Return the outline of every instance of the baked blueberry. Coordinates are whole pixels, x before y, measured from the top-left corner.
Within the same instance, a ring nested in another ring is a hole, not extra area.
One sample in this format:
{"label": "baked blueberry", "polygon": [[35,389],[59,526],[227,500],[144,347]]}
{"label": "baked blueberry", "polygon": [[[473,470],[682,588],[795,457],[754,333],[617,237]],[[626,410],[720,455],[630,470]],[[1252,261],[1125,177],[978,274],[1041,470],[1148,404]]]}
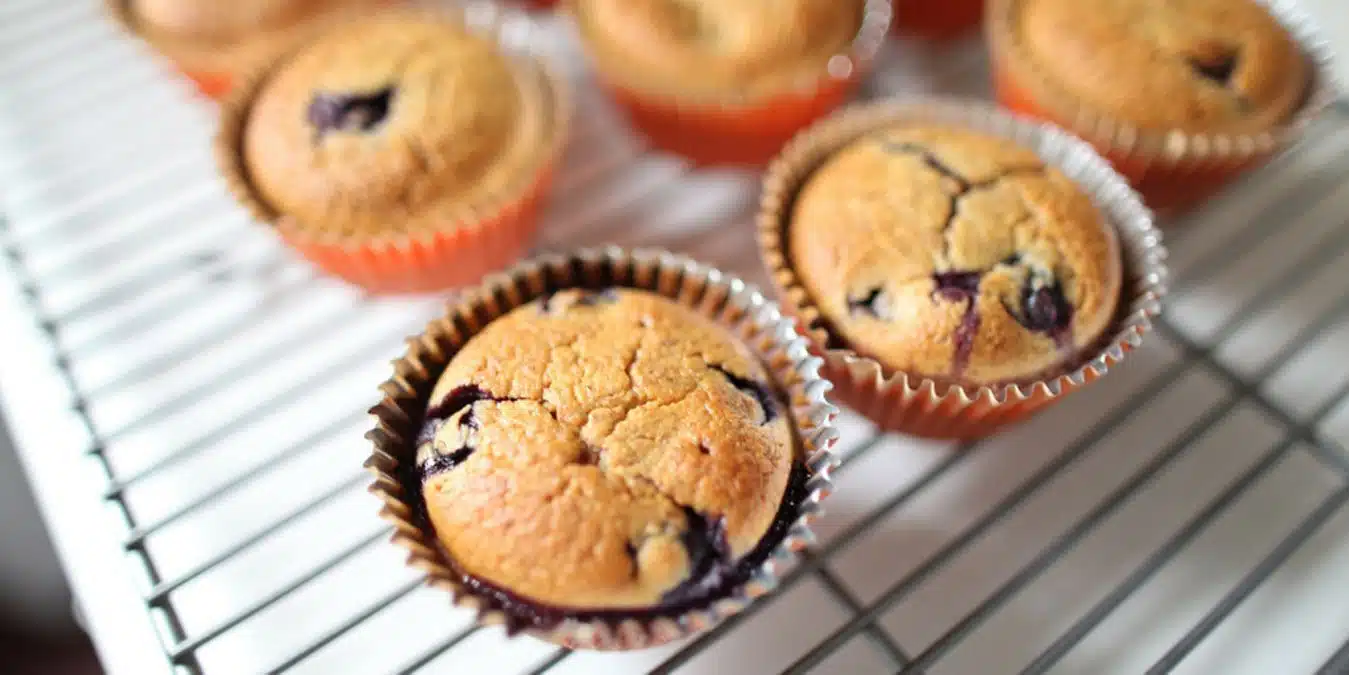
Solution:
{"label": "baked blueberry", "polygon": [[382,123],[388,115],[395,93],[394,87],[386,87],[367,94],[316,92],[309,105],[307,115],[309,121],[314,127],[319,137],[333,131],[356,132],[370,132]]}

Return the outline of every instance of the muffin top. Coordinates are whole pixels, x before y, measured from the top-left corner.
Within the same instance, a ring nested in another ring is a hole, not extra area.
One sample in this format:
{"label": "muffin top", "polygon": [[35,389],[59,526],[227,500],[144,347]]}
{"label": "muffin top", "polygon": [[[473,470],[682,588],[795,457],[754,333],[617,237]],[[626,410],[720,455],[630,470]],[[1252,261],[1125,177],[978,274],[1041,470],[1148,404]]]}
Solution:
{"label": "muffin top", "polygon": [[573,9],[590,51],[604,69],[638,88],[656,88],[679,94],[760,94],[787,90],[802,81],[818,82],[832,57],[846,52],[862,26],[864,0],[574,0]]}
{"label": "muffin top", "polygon": [[1028,57],[1058,87],[1088,108],[1143,129],[1200,132],[1243,132],[1267,128],[1286,119],[1303,101],[1309,80],[1309,64],[1293,37],[1260,3],[1250,0],[1013,0],[1013,19]]}
{"label": "muffin top", "polygon": [[240,148],[252,190],[271,209],[302,227],[374,236],[443,227],[466,210],[533,179],[554,132],[552,94],[539,68],[509,58],[493,40],[472,34],[455,20],[412,12],[398,12],[332,26],[280,61],[259,85],[250,102]]}
{"label": "muffin top", "polygon": [[416,454],[429,518],[437,537],[462,571],[516,594],[549,606],[591,609],[644,608],[679,602],[701,592],[759,543],[775,520],[795,459],[788,414],[762,364],[728,330],[670,300],[642,291],[608,289],[600,292],[564,291],[516,309],[489,324],[454,356],[434,389]]}
{"label": "muffin top", "polygon": [[131,0],[133,12],[143,27],[149,30],[188,39],[218,41],[247,37],[249,33],[262,32],[285,28],[327,11],[355,4],[350,0]]}
{"label": "muffin top", "polygon": [[896,126],[858,138],[827,160],[809,179],[796,197],[787,234],[791,265],[837,338],[894,370],[942,381],[976,385],[1013,382],[1043,376],[1099,337],[1112,319],[1121,284],[1121,266],[1116,237],[1088,196],[1061,172],[1045,165],[1035,153],[1012,142],[955,128]]}

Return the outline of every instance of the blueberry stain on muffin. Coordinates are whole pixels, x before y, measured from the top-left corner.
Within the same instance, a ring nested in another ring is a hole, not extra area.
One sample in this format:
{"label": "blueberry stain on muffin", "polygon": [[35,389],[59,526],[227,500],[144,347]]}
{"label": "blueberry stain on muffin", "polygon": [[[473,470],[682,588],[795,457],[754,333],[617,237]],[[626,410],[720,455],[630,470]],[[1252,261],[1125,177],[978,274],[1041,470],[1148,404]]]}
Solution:
{"label": "blueberry stain on muffin", "polygon": [[599,290],[577,290],[569,293],[570,301],[561,306],[554,303],[555,294],[551,293],[546,295],[538,301],[541,313],[550,314],[561,312],[572,307],[593,307],[610,304],[618,301],[618,290],[612,286]]}
{"label": "blueberry stain on muffin", "polygon": [[1027,279],[1021,293],[1021,307],[1019,311],[1004,305],[1010,315],[1017,319],[1026,329],[1049,335],[1060,347],[1069,348],[1072,342],[1072,307],[1065,297],[1063,289],[1056,280],[1045,281],[1031,274]]}
{"label": "blueberry stain on muffin", "polygon": [[875,286],[866,290],[865,294],[855,297],[848,297],[847,302],[850,313],[868,315],[876,319],[886,320],[890,319],[884,295],[884,289],[880,286]]}
{"label": "blueberry stain on muffin", "polygon": [[978,294],[980,282],[983,276],[983,271],[956,271],[937,273],[933,275],[935,287],[934,294],[946,300],[954,302],[970,301]]}
{"label": "blueberry stain on muffin", "polygon": [[714,370],[720,373],[738,390],[755,401],[758,405],[762,413],[762,424],[771,423],[777,416],[777,405],[775,397],[767,385],[757,381],[737,375],[723,366],[709,366]]}
{"label": "blueberry stain on muffin", "polygon": [[308,120],[315,129],[317,139],[331,132],[371,132],[381,125],[389,115],[396,91],[395,87],[390,86],[368,93],[345,93],[319,92],[315,93],[307,109]]}
{"label": "blueberry stain on muffin", "polygon": [[[501,402],[511,400],[494,396],[476,385],[469,384],[455,388],[439,403],[428,409],[417,438],[418,448],[427,447],[426,456],[419,461],[419,470],[423,480],[442,472],[453,470],[473,453],[472,434],[479,429],[479,422],[474,412],[474,405],[480,402]],[[443,427],[451,423],[452,418],[460,433],[460,446],[447,453],[442,453],[432,445]]]}
{"label": "blueberry stain on muffin", "polygon": [[688,579],[663,594],[661,598],[661,604],[678,604],[703,595],[710,589],[721,583],[725,574],[729,571],[733,558],[726,532],[724,518],[711,517],[685,506],[684,515],[687,526],[681,538],[691,569]]}
{"label": "blueberry stain on muffin", "polygon": [[952,358],[952,374],[959,374],[964,371],[979,327],[979,316],[976,305],[980,282],[985,274],[981,271],[960,271],[954,272],[937,273],[933,277],[935,288],[933,295],[949,302],[965,303],[964,313],[952,336],[954,351]]}
{"label": "blueberry stain on muffin", "polygon": [[1220,86],[1226,87],[1231,84],[1231,80],[1237,68],[1240,55],[1240,51],[1236,49],[1219,49],[1210,54],[1204,55],[1191,55],[1187,60],[1194,72],[1200,76]]}

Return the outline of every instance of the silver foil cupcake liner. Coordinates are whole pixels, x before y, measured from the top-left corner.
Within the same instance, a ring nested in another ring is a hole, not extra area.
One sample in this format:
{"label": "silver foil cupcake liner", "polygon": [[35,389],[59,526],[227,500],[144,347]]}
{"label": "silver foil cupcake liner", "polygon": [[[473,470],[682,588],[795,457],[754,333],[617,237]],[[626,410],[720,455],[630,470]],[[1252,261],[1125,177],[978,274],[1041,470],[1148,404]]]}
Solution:
{"label": "silver foil cupcake liner", "polygon": [[[426,573],[428,585],[449,591],[455,605],[475,611],[479,625],[499,624],[572,649],[629,650],[655,646],[707,630],[773,591],[780,577],[814,541],[811,527],[831,489],[831,472],[837,461],[831,449],[838,437],[832,422],[838,411],[825,397],[831,386],[819,373],[822,360],[810,354],[806,341],[771,301],[742,281],[684,257],[661,251],[627,251],[613,247],[537,258],[490,277],[448,308],[444,315],[430,322],[421,334],[409,339],[407,353],[393,362],[394,375],[380,387],[383,399],[371,409],[376,427],[365,435],[374,447],[365,465],[375,478],[369,490],[384,503],[379,514],[396,528],[391,541],[408,551],[408,564]],[[646,290],[673,300],[725,326],[758,355],[789,402],[797,444],[797,461],[805,470],[804,488],[786,531],[744,583],[699,607],[666,615],[660,609],[604,612],[606,618],[581,620],[569,617],[550,625],[528,625],[504,610],[501,602],[458,571],[428,524],[418,519],[422,495],[405,482],[404,473],[414,460],[416,438],[428,398],[445,367],[463,345],[490,322],[515,308],[555,291],[570,288],[601,288],[612,286]]]}
{"label": "silver foil cupcake liner", "polygon": [[[758,223],[760,253],[787,312],[795,316],[815,351],[825,358],[825,372],[835,385],[837,397],[884,428],[928,437],[969,438],[982,436],[1025,417],[1106,373],[1149,334],[1167,290],[1166,252],[1151,214],[1131,187],[1090,145],[1052,126],[1021,118],[982,103],[945,99],[881,101],[849,108],[797,135],[766,173]],[[821,312],[793,270],[785,235],[795,196],[812,173],[833,154],[860,137],[895,125],[954,126],[1005,138],[1035,151],[1047,164],[1056,167],[1086,191],[1115,232],[1122,257],[1124,277],[1116,316],[1096,350],[1086,353],[1065,372],[1034,381],[969,387],[896,371],[850,349],[838,347]]]}

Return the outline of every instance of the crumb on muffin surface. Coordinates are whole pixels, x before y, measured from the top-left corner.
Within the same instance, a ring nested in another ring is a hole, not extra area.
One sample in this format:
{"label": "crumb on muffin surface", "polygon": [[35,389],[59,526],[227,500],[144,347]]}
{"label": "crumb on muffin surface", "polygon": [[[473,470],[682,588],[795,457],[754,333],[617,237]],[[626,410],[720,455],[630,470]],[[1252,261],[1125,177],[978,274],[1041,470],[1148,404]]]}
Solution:
{"label": "crumb on muffin surface", "polygon": [[456,354],[436,384],[416,457],[429,520],[440,542],[462,571],[534,601],[555,606],[590,609],[648,608],[679,601],[712,569],[733,565],[759,544],[775,521],[796,459],[788,410],[758,359],[726,329],[668,299],[640,291],[610,289],[605,291],[564,291],[521,307],[490,323]]}

